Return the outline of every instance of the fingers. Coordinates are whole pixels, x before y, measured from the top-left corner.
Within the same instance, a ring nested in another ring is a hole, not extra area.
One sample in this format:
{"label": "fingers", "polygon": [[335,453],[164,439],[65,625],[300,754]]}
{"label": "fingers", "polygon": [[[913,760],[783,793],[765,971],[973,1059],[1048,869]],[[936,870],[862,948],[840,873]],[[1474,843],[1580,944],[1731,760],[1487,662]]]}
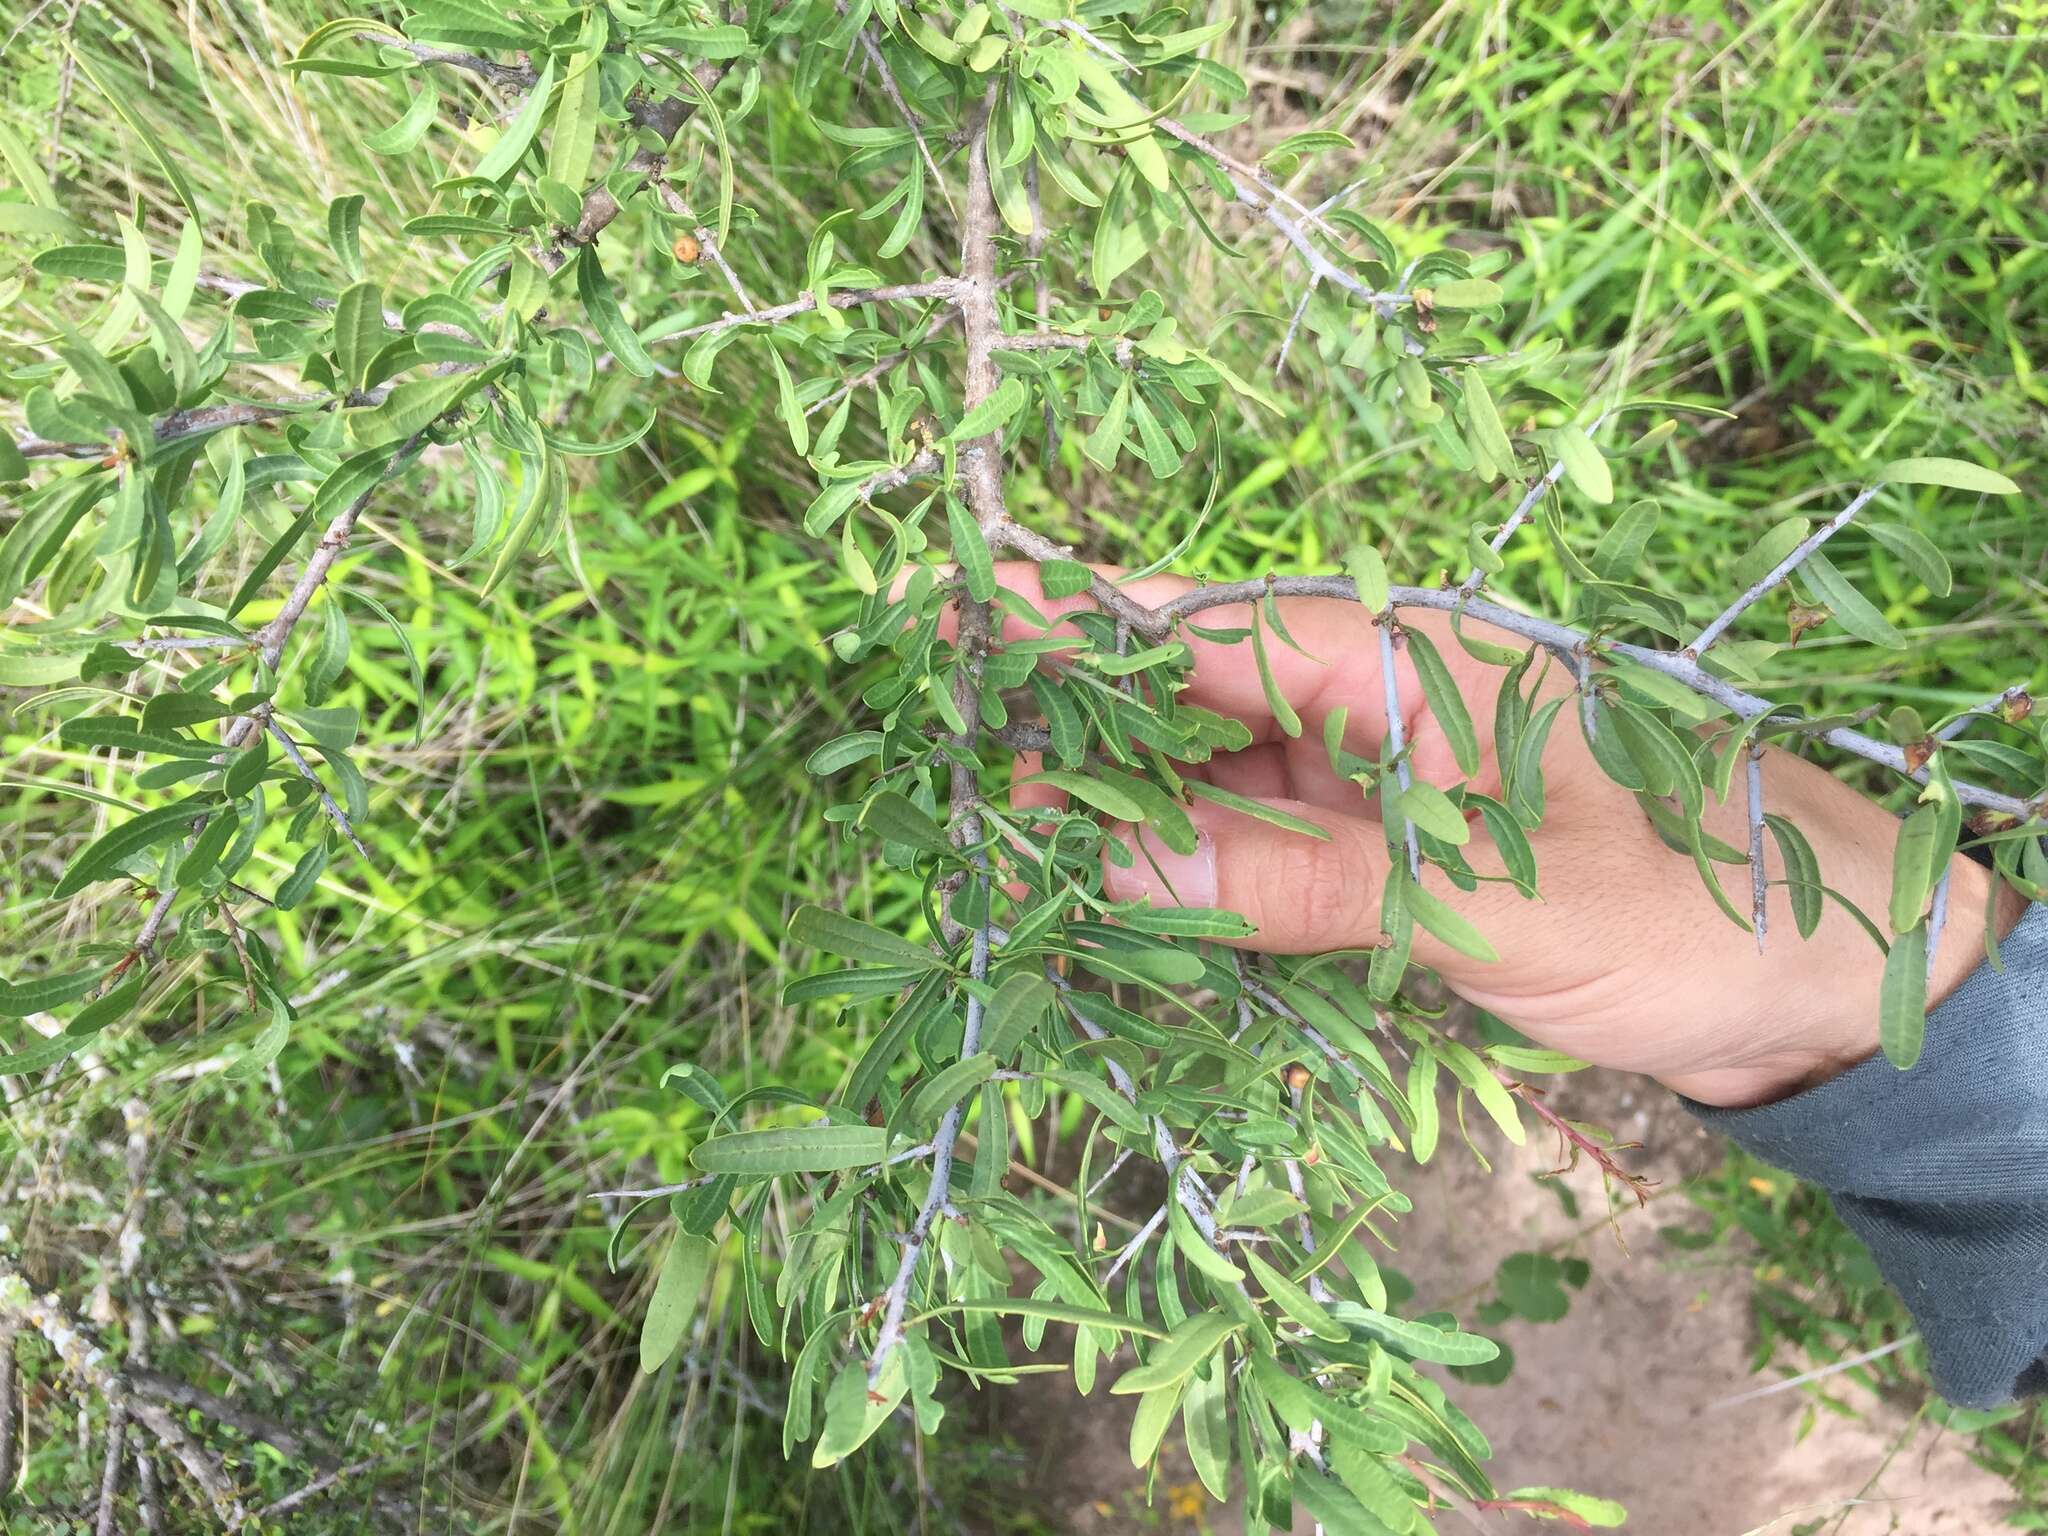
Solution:
{"label": "fingers", "polygon": [[1359,817],[1336,815],[1299,802],[1281,801],[1275,806],[1311,819],[1331,832],[1324,842],[1203,802],[1187,807],[1199,835],[1194,853],[1176,854],[1145,830],[1134,841],[1135,860],[1127,869],[1105,859],[1105,894],[1117,900],[1146,900],[1158,906],[1216,907],[1236,912],[1256,926],[1256,947],[1270,952],[1305,953],[1366,946],[1377,939],[1379,901],[1388,864],[1381,829]]}
{"label": "fingers", "polygon": [[[1315,823],[1331,834],[1326,842],[1202,801],[1187,807],[1199,834],[1193,854],[1177,855],[1143,830],[1138,834],[1132,866],[1123,869],[1104,856],[1104,893],[1113,900],[1144,900],[1155,906],[1212,906],[1243,915],[1257,929],[1241,946],[1269,953],[1306,954],[1375,947],[1380,939],[1381,900],[1390,865],[1382,826],[1363,817],[1336,814],[1299,801],[1270,800],[1265,803]],[[1516,990],[1539,946],[1541,903],[1526,902],[1507,882],[1482,882],[1474,892],[1459,892],[1428,866],[1422,878],[1431,893],[1452,906],[1491,940],[1502,958],[1497,962],[1479,962],[1441,943],[1418,924],[1413,931],[1413,960],[1437,971],[1451,986]],[[1473,865],[1485,874],[1498,866],[1490,852],[1473,848]]]}
{"label": "fingers", "polygon": [[1042,753],[1019,750],[1012,759],[1010,802],[1012,809],[1019,812],[1035,809],[1063,810],[1067,802],[1065,793],[1052,784],[1020,782],[1034,777],[1043,771]]}
{"label": "fingers", "polygon": [[[1286,626],[1300,649],[1268,634],[1265,647],[1274,687],[1301,718],[1304,731],[1298,750],[1320,752],[1322,730],[1333,709],[1346,710],[1345,746],[1362,757],[1376,757],[1386,732],[1386,693],[1370,619],[1355,603],[1313,598],[1283,600]],[[1195,667],[1180,699],[1244,723],[1258,742],[1285,741],[1251,645],[1245,642],[1210,640],[1183,627],[1178,637],[1190,647]],[[1427,705],[1413,668],[1404,656],[1396,661],[1396,693],[1405,724],[1417,731],[1411,762],[1424,777],[1447,786],[1460,778],[1441,733],[1425,730]],[[1035,562],[1001,562],[996,568],[997,582],[1055,621],[1048,634],[1080,636],[1078,630],[1058,620],[1095,606],[1086,593],[1064,598],[1047,598]],[[1124,589],[1136,602],[1155,608],[1192,589],[1186,579],[1162,575],[1134,582]],[[1199,623],[1209,630],[1246,630],[1256,621],[1252,604],[1234,604],[1203,611]],[[1038,638],[1038,627],[998,606],[1001,639]],[[957,612],[950,606],[940,617],[940,635],[950,639],[957,629]],[[1114,577],[1115,568],[1101,566],[1101,573]]]}

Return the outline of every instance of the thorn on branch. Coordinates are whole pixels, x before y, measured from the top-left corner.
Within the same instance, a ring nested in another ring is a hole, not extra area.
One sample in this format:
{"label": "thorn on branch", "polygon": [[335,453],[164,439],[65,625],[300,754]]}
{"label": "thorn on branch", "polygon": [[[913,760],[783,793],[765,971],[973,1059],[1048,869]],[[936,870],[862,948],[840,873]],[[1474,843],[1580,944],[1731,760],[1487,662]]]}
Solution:
{"label": "thorn on branch", "polygon": [[1767,907],[1767,882],[1764,855],[1765,820],[1762,780],[1763,745],[1753,740],[1747,750],[1746,774],[1749,828],[1749,856],[1752,890],[1752,926],[1759,955],[1765,950]]}

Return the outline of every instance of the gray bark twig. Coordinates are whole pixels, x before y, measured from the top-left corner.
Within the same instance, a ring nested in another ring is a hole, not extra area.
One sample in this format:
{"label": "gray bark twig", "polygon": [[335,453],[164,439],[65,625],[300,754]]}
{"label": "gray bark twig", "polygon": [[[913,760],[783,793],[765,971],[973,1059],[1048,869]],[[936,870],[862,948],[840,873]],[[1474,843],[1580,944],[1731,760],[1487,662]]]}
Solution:
{"label": "gray bark twig", "polygon": [[1811,533],[1769,572],[1754,583],[1719,615],[1705,626],[1683,649],[1683,655],[1695,659],[1703,655],[1742,613],[1781,583],[1829,539],[1850,521],[1882,488],[1883,482],[1877,482],[1864,489],[1839,513]]}
{"label": "gray bark twig", "polygon": [[0,1263],[0,1314],[38,1331],[71,1375],[111,1409],[120,1408],[127,1419],[149,1430],[203,1494],[219,1520],[233,1530],[248,1522],[248,1513],[226,1472],[163,1405],[137,1392],[123,1375],[106,1365],[106,1352],[86,1334],[55,1294],[38,1296],[18,1272]]}
{"label": "gray bark twig", "polygon": [[[1745,721],[1776,709],[1774,702],[1748,693],[1705,669],[1689,655],[1593,637],[1571,626],[1505,608],[1479,598],[1464,599],[1456,588],[1391,587],[1390,607],[1459,613],[1544,647],[1569,665],[1585,654],[1617,657],[1665,675]],[[1322,575],[1260,578],[1196,588],[1151,610],[1140,607],[1133,627],[1153,640],[1165,637],[1180,619],[1217,607],[1262,600],[1269,592],[1280,597],[1320,597],[1356,602],[1356,585],[1348,576]],[[1838,749],[1924,784],[1928,770],[1910,765],[1903,749],[1839,725],[1810,734]],[[1958,780],[1955,787],[1962,802],[2027,820],[2041,812],[2040,804]]]}
{"label": "gray bark twig", "polygon": [[[1384,614],[1376,623],[1386,720],[1386,741],[1400,791],[1404,796],[1412,785],[1412,772],[1405,755],[1405,726],[1400,705],[1392,617]],[[1410,878],[1419,884],[1421,861],[1415,824],[1402,808],[1400,824]]]}
{"label": "gray bark twig", "polygon": [[[997,215],[988,161],[987,126],[993,88],[974,116],[967,149],[968,184],[962,232],[961,273],[953,287],[966,342],[964,409],[970,411],[992,394],[1000,381],[992,350],[1001,328],[995,311]],[[989,641],[991,605],[961,595],[953,699],[964,727],[955,740],[962,751],[951,761],[949,799],[954,840],[973,863],[977,922],[971,941],[970,974],[977,981],[987,978],[991,943],[990,885],[977,778],[967,763],[982,726],[980,666]],[[881,1325],[867,1362],[869,1392],[877,1391],[890,1358],[902,1338],[910,1290],[934,1222],[949,1206],[955,1150],[969,1095],[948,1106],[932,1139],[932,1169],[928,1190],[902,1246],[894,1276],[883,1298]],[[999,431],[975,440],[959,460],[970,511],[985,530],[1005,521]],[[964,1060],[979,1049],[984,1010],[980,996],[969,993],[959,1056]]]}

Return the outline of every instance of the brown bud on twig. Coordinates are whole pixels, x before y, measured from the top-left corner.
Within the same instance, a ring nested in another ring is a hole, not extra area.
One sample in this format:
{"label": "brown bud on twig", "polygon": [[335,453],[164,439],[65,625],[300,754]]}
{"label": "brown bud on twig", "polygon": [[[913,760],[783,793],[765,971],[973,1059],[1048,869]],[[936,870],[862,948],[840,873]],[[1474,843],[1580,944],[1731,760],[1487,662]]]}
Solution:
{"label": "brown bud on twig", "polygon": [[2034,702],[2032,697],[2024,688],[2016,688],[2007,694],[2000,702],[1997,713],[2003,723],[2016,725],[2028,719],[2033,711]]}
{"label": "brown bud on twig", "polygon": [[671,246],[671,253],[678,262],[687,265],[694,265],[699,261],[702,253],[699,240],[692,234],[685,232],[678,235]]}
{"label": "brown bud on twig", "polygon": [[1825,622],[1832,616],[1831,610],[1823,605],[1807,605],[1795,601],[1791,603],[1788,615],[1789,643],[1796,646],[1803,634]]}
{"label": "brown bud on twig", "polygon": [[1934,736],[1929,735],[1903,745],[1902,750],[1907,771],[1916,774],[1924,767],[1940,745]]}
{"label": "brown bud on twig", "polygon": [[1306,1090],[1312,1080],[1312,1075],[1305,1065],[1296,1063],[1286,1069],[1285,1079],[1290,1091],[1298,1093]]}

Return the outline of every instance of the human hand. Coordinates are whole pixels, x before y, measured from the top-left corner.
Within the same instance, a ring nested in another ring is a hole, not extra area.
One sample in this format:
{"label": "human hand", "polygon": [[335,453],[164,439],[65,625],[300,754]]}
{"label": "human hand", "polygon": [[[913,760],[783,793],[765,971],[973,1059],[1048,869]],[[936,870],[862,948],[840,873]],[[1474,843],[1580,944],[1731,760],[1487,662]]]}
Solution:
{"label": "human hand", "polygon": [[[1646,1073],[1698,1100],[1724,1106],[1765,1102],[1827,1078],[1875,1052],[1883,955],[1855,920],[1831,901],[1808,940],[1781,920],[1763,951],[1718,909],[1690,859],[1664,844],[1631,794],[1599,769],[1568,705],[1550,735],[1543,761],[1547,803],[1541,825],[1529,832],[1539,871],[1539,896],[1527,899],[1503,879],[1463,893],[1425,864],[1423,886],[1472,921],[1499,952],[1497,962],[1478,962],[1416,929],[1413,959],[1437,971],[1459,995],[1543,1043],[1599,1065]],[[1127,868],[1105,858],[1105,893],[1113,899],[1230,909],[1257,925],[1246,947],[1293,955],[1374,946],[1389,855],[1376,798],[1333,772],[1322,739],[1326,718],[1345,708],[1344,748],[1376,762],[1388,722],[1374,619],[1355,602],[1284,599],[1281,613],[1302,650],[1267,645],[1275,683],[1303,722],[1299,737],[1285,735],[1267,701],[1251,648],[1183,634],[1196,660],[1184,699],[1245,723],[1253,744],[1182,773],[1314,821],[1331,835],[1323,842],[1197,799],[1186,807],[1200,838],[1194,854],[1177,855],[1144,831]],[[1866,912],[1883,913],[1889,896],[1896,819],[1816,766],[1772,748],[1762,761],[1769,806],[1807,834],[1827,884]],[[1934,961],[1929,1006],[1946,996],[1981,960],[1986,903],[2003,898],[2001,930],[2017,916],[2017,901],[1972,860],[1952,859],[1948,918]],[[1429,636],[1450,668],[1480,736],[1481,760],[1470,787],[1498,796],[1492,705],[1504,670],[1467,655],[1440,614],[1419,611],[1400,622]],[[1397,694],[1414,776],[1448,790],[1465,781],[1403,647],[1396,653]],[[1741,780],[1727,803],[1707,803],[1705,831],[1738,848],[1749,842]],[[1089,599],[1044,599],[1032,564],[1001,565],[998,580],[1052,615],[1076,610]],[[1189,588],[1181,578],[1155,577],[1125,588],[1136,601],[1155,607]],[[1463,851],[1480,876],[1504,873],[1490,840],[1478,834]],[[1243,606],[1207,610],[1205,628],[1248,627],[1253,615]],[[1017,784],[1012,803],[1024,808],[1058,802],[1044,784]],[[1552,666],[1541,697],[1570,695],[1572,681]],[[1786,877],[1773,839],[1765,840],[1768,879]],[[1467,620],[1466,633],[1518,645],[1512,637]],[[1738,871],[1727,877],[1738,904],[1746,905],[1748,879]],[[1772,887],[1772,914],[1789,918],[1783,886]],[[1019,780],[1040,771],[1028,752],[1015,763]]]}

